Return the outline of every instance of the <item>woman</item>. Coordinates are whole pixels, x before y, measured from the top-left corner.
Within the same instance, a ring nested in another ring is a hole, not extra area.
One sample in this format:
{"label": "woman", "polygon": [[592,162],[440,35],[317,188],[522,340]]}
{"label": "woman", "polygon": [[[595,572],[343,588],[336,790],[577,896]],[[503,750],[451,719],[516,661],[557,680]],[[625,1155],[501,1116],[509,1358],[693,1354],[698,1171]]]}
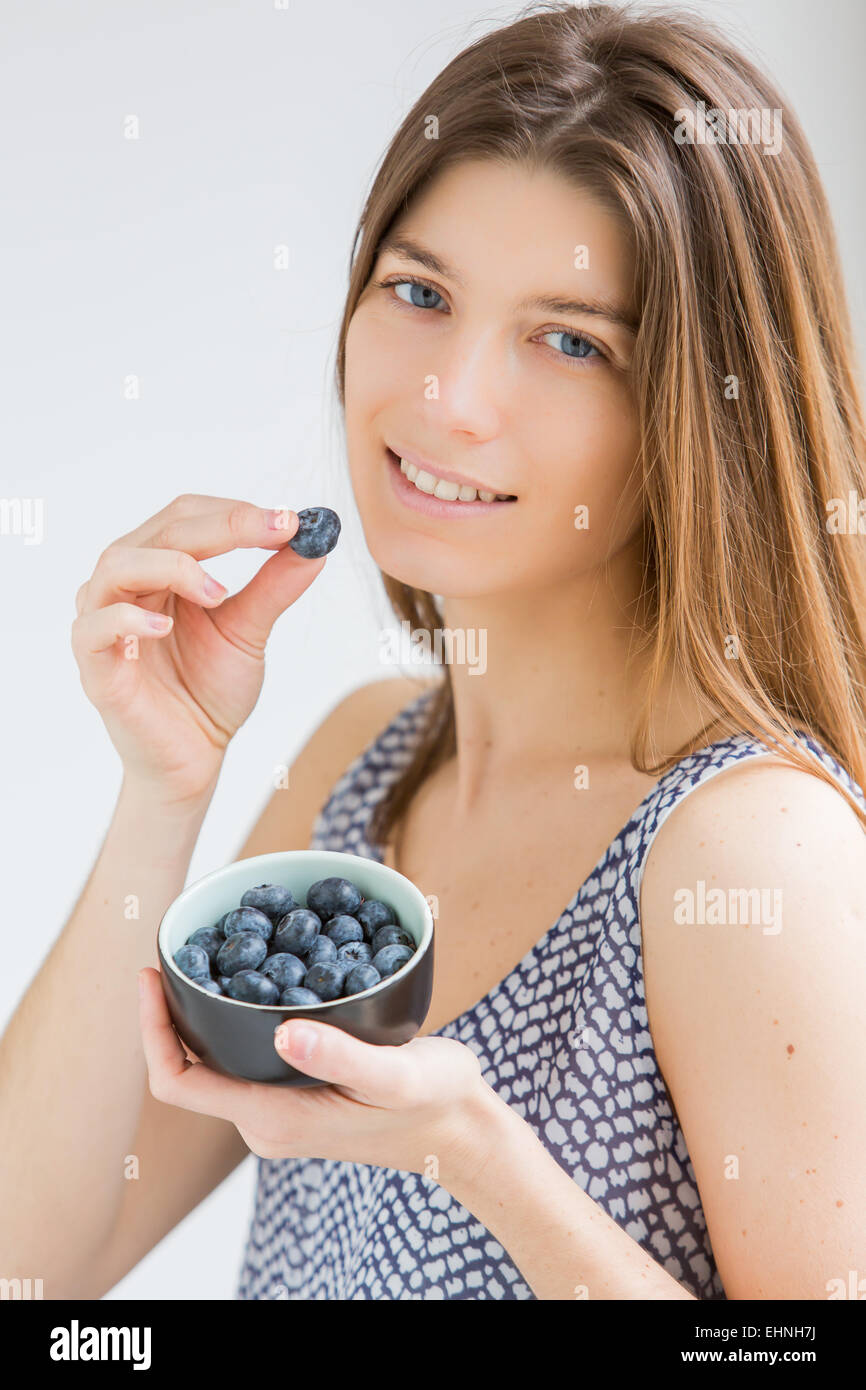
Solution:
{"label": "woman", "polygon": [[[377,173],[359,227],[336,363],[351,475],[367,543],[400,621],[456,645],[438,681],[377,681],[353,693],[320,726],[248,838],[240,857],[305,844],[381,857],[416,882],[437,908],[434,998],[421,1035],[402,1048],[372,1048],[326,1025],[291,1024],[274,1037],[285,1057],[333,1086],[287,1093],[224,1079],[186,1056],[169,1022],[156,969],[140,971],[143,1065],[122,979],[149,960],[157,915],[179,890],[230,739],[256,703],[270,627],[324,567],[285,546],[297,523],[230,499],[182,497],[106,550],[79,595],[72,640],[84,683],[124,761],[124,783],[105,845],[81,900],[4,1041],[6,1100],[26,1085],[31,1101],[6,1168],[23,1201],[7,1218],[17,1265],[45,1270],[46,1296],[100,1296],[252,1150],[260,1156],[257,1204],[237,1296],[241,1298],[826,1298],[851,1269],[866,1269],[862,1018],[858,988],[866,961],[859,892],[866,866],[865,557],[857,529],[832,527],[841,500],[864,493],[864,432],[848,318],[826,202],[801,129],[773,85],[715,30],[691,18],[596,7],[543,9],[473,43],[441,73],[404,119]],[[242,544],[276,551],[240,594],[207,598],[200,561]],[[64,1015],[78,1063],[57,1095],[52,1042],[37,1020]],[[157,612],[174,621],[130,663],[117,650]],[[139,934],[115,932],[110,915],[131,891],[147,905]],[[150,1181],[124,1183],[120,1156],[132,1153]],[[89,949],[97,976],[78,981],[67,965]],[[86,1031],[96,986],[103,1006],[100,1037]],[[32,1214],[48,1195],[58,1219],[49,1231]],[[63,1182],[46,1156],[64,1145]]]}

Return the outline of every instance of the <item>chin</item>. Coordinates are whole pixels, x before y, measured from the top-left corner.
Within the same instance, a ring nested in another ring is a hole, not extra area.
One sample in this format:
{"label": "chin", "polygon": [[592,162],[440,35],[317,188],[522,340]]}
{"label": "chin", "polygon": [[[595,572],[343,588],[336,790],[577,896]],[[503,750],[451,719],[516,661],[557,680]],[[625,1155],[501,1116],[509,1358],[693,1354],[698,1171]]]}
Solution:
{"label": "chin", "polygon": [[368,548],[374,562],[384,574],[405,585],[443,597],[468,597],[489,592],[489,586],[480,581],[477,564],[465,567],[456,563],[453,549],[417,537],[405,537],[397,544],[393,537],[368,539]]}

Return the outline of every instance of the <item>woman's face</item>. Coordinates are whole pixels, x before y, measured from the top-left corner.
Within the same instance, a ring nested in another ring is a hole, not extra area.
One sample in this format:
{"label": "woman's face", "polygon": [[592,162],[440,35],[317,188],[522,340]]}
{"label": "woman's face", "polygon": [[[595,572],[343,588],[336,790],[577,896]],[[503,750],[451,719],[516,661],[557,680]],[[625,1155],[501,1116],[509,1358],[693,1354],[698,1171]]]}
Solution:
{"label": "woman's face", "polygon": [[[624,227],[600,202],[555,174],[474,160],[443,170],[393,227],[387,241],[400,238],[402,246],[383,246],[347,330],[345,392],[346,434],[352,482],[369,551],[382,571],[411,586],[444,596],[476,597],[577,579],[623,549],[639,527],[638,422],[630,375],[634,331],[609,315],[632,317],[633,256]],[[516,501],[451,500],[460,480]],[[426,493],[409,482],[388,450],[418,464]],[[542,297],[577,303],[539,306],[521,303]],[[428,491],[444,474],[444,501]]]}

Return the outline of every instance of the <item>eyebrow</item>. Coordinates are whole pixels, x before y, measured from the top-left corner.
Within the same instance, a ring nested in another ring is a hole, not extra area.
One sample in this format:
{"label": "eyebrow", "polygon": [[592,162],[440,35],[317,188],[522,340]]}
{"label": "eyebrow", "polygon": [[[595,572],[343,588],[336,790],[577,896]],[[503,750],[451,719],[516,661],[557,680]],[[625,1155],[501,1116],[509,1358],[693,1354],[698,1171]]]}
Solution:
{"label": "eyebrow", "polygon": [[[553,314],[572,315],[587,315],[602,318],[635,334],[638,326],[638,320],[617,305],[602,298],[591,300],[580,300],[548,295],[526,297],[515,306],[517,313],[530,309],[539,309]],[[385,236],[379,244],[378,255],[389,251],[402,259],[415,261],[425,266],[434,273],[453,280],[460,288],[465,288],[465,280],[430,250],[419,243],[405,236]]]}

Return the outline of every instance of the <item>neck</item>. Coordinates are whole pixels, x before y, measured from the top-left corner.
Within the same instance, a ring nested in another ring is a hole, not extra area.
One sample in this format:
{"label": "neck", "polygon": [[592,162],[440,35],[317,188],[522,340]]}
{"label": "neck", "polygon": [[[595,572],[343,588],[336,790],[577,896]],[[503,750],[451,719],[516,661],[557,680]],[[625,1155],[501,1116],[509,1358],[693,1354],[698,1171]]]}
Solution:
{"label": "neck", "polygon": [[[635,546],[619,553],[604,576],[597,572],[545,589],[474,598],[443,599],[443,626],[462,636],[466,656],[455,641],[450,667],[455,710],[457,757],[453,770],[455,814],[466,815],[488,794],[548,766],[570,777],[575,764],[619,766],[630,762],[631,731],[639,709],[647,653],[637,656],[633,611],[639,576]],[[656,738],[676,739],[675,749],[707,720],[668,682],[652,724]]]}

